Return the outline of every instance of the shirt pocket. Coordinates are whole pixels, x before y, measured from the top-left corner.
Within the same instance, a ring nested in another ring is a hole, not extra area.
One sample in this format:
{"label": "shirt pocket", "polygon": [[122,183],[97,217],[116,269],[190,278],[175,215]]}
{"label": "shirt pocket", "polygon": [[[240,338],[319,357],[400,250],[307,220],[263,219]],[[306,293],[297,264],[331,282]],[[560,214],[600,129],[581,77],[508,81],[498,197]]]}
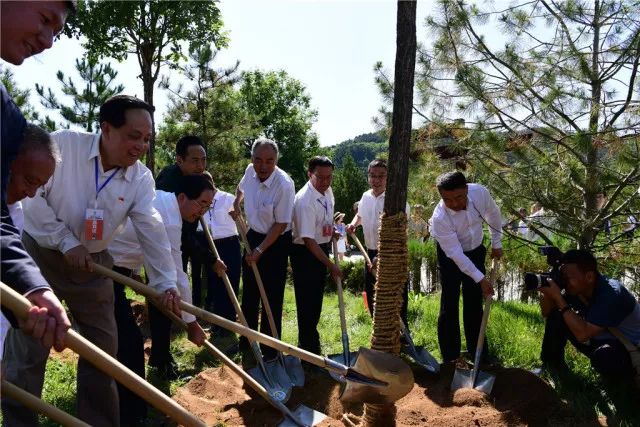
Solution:
{"label": "shirt pocket", "polygon": [[214,223],[217,225],[229,225],[233,220],[229,214],[229,212],[224,210],[225,209],[217,209],[219,210],[215,210],[213,215],[214,219]]}
{"label": "shirt pocket", "polygon": [[261,222],[265,225],[269,226],[273,224],[274,220],[274,207],[273,203],[262,203],[258,208],[258,217]]}

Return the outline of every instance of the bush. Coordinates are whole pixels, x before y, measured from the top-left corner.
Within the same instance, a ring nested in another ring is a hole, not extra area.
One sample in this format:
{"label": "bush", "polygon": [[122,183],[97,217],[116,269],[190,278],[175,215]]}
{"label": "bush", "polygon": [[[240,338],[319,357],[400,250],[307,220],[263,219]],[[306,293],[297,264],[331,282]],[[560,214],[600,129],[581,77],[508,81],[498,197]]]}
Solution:
{"label": "bush", "polygon": [[[364,260],[359,260],[355,262],[345,261],[340,262],[340,268],[343,273],[342,285],[344,290],[348,290],[354,293],[361,293],[364,289]],[[325,291],[333,292],[336,288],[331,277],[328,275],[325,282]]]}

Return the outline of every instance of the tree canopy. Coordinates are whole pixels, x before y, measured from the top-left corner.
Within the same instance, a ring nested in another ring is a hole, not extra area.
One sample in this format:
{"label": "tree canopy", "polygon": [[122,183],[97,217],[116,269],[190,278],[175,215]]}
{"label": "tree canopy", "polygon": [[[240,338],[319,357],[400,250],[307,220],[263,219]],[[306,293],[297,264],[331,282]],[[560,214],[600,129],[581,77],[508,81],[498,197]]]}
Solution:
{"label": "tree canopy", "polygon": [[[83,44],[90,56],[107,57],[123,60],[130,54],[135,55],[140,66],[140,77],[143,83],[144,100],[153,106],[154,87],[163,66],[177,64],[185,58],[183,44],[193,48],[213,43],[219,47],[226,45],[226,37],[222,30],[222,22],[217,2],[211,0],[201,1],[183,1],[179,2],[151,0],[114,2],[110,1],[81,0],[78,5],[78,11],[70,20],[66,33],[71,36],[83,36],[87,39]],[[146,163],[153,172],[155,165],[154,154],[156,145],[152,139]]]}

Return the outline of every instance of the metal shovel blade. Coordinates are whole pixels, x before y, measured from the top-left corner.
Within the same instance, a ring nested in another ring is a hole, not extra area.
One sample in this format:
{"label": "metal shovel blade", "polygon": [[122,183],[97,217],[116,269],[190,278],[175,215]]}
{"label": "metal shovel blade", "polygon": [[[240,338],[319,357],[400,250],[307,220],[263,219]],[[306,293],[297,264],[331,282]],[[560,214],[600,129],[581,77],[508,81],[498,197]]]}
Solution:
{"label": "metal shovel blade", "polygon": [[284,362],[284,367],[293,386],[298,387],[303,387],[305,382],[305,376],[303,368],[300,359],[294,356],[288,355],[283,355],[281,353],[283,364]]}
{"label": "metal shovel blade", "polygon": [[259,365],[246,371],[247,373],[266,389],[269,395],[275,400],[279,402],[286,402],[290,397],[292,389],[289,381],[285,382],[286,386],[276,382],[273,376],[268,373],[263,372]]}
{"label": "metal shovel blade", "polygon": [[463,388],[472,388],[483,392],[487,394],[491,393],[495,380],[495,376],[491,374],[482,371],[478,371],[474,382],[474,378],[473,370],[464,369],[460,368],[456,368],[450,389],[453,391]]}
{"label": "metal shovel blade", "polygon": [[318,424],[328,417],[322,413],[304,405],[299,405],[292,413],[295,418],[295,420],[288,416],[283,419],[277,426],[280,427],[291,427],[314,426]]}
{"label": "metal shovel blade", "polygon": [[[347,356],[345,353],[331,355],[327,356],[331,360],[345,366],[354,366],[358,357],[358,352],[349,352]],[[347,379],[342,375],[338,373],[333,371],[329,371],[330,376],[337,382],[346,383]]]}
{"label": "metal shovel blade", "polygon": [[268,373],[271,378],[278,384],[280,384],[284,388],[292,389],[290,388],[294,385],[286,369],[278,358],[265,362],[265,366]]}
{"label": "metal shovel blade", "polygon": [[382,383],[374,384],[351,380],[349,372],[346,376],[347,382],[340,399],[345,402],[360,402],[376,404],[382,404],[393,403],[410,392],[414,385],[414,377],[411,368],[400,358],[392,354],[365,348],[360,348],[354,366],[348,371],[356,371],[360,374],[377,380]]}
{"label": "metal shovel blade", "polygon": [[408,344],[402,347],[402,352],[409,356],[416,364],[428,371],[436,374],[440,372],[440,365],[434,357],[430,353],[428,350],[421,346],[414,346]]}

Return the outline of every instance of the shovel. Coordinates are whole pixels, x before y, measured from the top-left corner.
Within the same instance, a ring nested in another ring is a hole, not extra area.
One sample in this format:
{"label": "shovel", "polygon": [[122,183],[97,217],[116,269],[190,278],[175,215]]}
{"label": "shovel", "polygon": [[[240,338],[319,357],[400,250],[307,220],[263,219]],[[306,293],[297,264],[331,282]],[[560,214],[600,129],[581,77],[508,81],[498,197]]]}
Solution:
{"label": "shovel", "polygon": [[[235,373],[249,386],[278,410],[283,414],[284,421],[278,425],[305,427],[308,426],[313,426],[319,423],[328,416],[304,405],[299,405],[293,412],[280,401],[273,396],[256,380],[210,342],[205,340],[204,345],[209,352],[219,359]],[[163,313],[171,319],[183,329],[187,330],[187,324],[179,317],[173,313],[158,307]]]}
{"label": "shovel", "polygon": [[[278,352],[277,360],[281,367],[288,375],[293,386],[303,387],[305,379],[304,372],[300,359],[290,355],[284,356],[282,352]],[[276,339],[280,339],[271,309],[259,271],[256,264],[252,262],[250,265],[253,271],[260,294],[263,306],[267,315],[272,336]],[[239,215],[236,223],[244,244],[248,252],[252,251],[247,238],[247,229],[243,218]],[[271,362],[267,362],[268,367]]]}
{"label": "shovel", "polygon": [[[346,320],[341,279],[337,278],[336,280],[339,310],[342,337],[343,352],[340,354],[328,355],[329,359],[347,366],[352,366],[356,361],[357,357],[357,353],[353,352],[350,352],[350,348]],[[334,257],[334,262],[338,267],[337,252],[337,243],[335,239],[332,239],[332,245]],[[332,372],[329,374],[337,381],[344,382],[345,378]]]}
{"label": "shovel", "polygon": [[[400,321],[401,333],[405,337],[406,344],[403,345],[402,352],[409,356],[417,364],[428,371],[437,374],[440,370],[440,365],[435,358],[428,350],[421,346],[415,346],[409,330],[401,319]],[[350,234],[356,245],[363,254],[366,263],[371,267],[372,264],[367,252],[358,238],[356,234]],[[365,303],[367,300],[365,296]]]}
{"label": "shovel", "polygon": [[46,416],[50,419],[59,423],[64,426],[73,427],[90,427],[90,425],[46,402],[29,393],[9,382],[1,380],[1,391],[2,397],[8,397],[20,403],[35,412],[40,413]]}
{"label": "shovel", "polygon": [[[387,353],[370,349],[360,348],[356,362],[353,367],[346,366],[271,337],[184,302],[180,300],[179,305],[181,309],[192,314],[201,319],[276,349],[285,353],[294,355],[307,362],[338,374],[346,379],[346,386],[340,397],[344,402],[352,402],[381,404],[392,403],[405,396],[413,388],[414,378],[410,367],[397,356]],[[114,272],[110,269],[92,262],[91,266],[94,272],[114,278],[118,282],[131,288],[136,292],[152,299],[161,298],[162,294],[150,287],[142,284],[128,277]]]}
{"label": "shovel", "polygon": [[[186,426],[198,426],[205,427],[204,423],[179,405],[169,397],[155,388],[105,352],[70,328],[66,334],[64,344],[86,360],[144,399],[150,404],[170,417],[179,424]],[[32,305],[28,300],[3,283],[0,286],[0,298],[3,305],[13,311],[14,315],[19,318],[25,318]],[[100,274],[111,269],[93,264],[96,268],[101,267]],[[156,292],[155,296],[160,296]]]}
{"label": "shovel", "polygon": [[[474,360],[473,370],[456,368],[451,386],[452,391],[462,388],[474,388],[487,394],[490,394],[495,380],[495,376],[479,370],[481,356],[484,344],[484,339],[489,315],[492,302],[492,296],[486,296],[485,303]],[[498,261],[493,258],[490,279],[491,283],[494,284],[498,265]]]}

